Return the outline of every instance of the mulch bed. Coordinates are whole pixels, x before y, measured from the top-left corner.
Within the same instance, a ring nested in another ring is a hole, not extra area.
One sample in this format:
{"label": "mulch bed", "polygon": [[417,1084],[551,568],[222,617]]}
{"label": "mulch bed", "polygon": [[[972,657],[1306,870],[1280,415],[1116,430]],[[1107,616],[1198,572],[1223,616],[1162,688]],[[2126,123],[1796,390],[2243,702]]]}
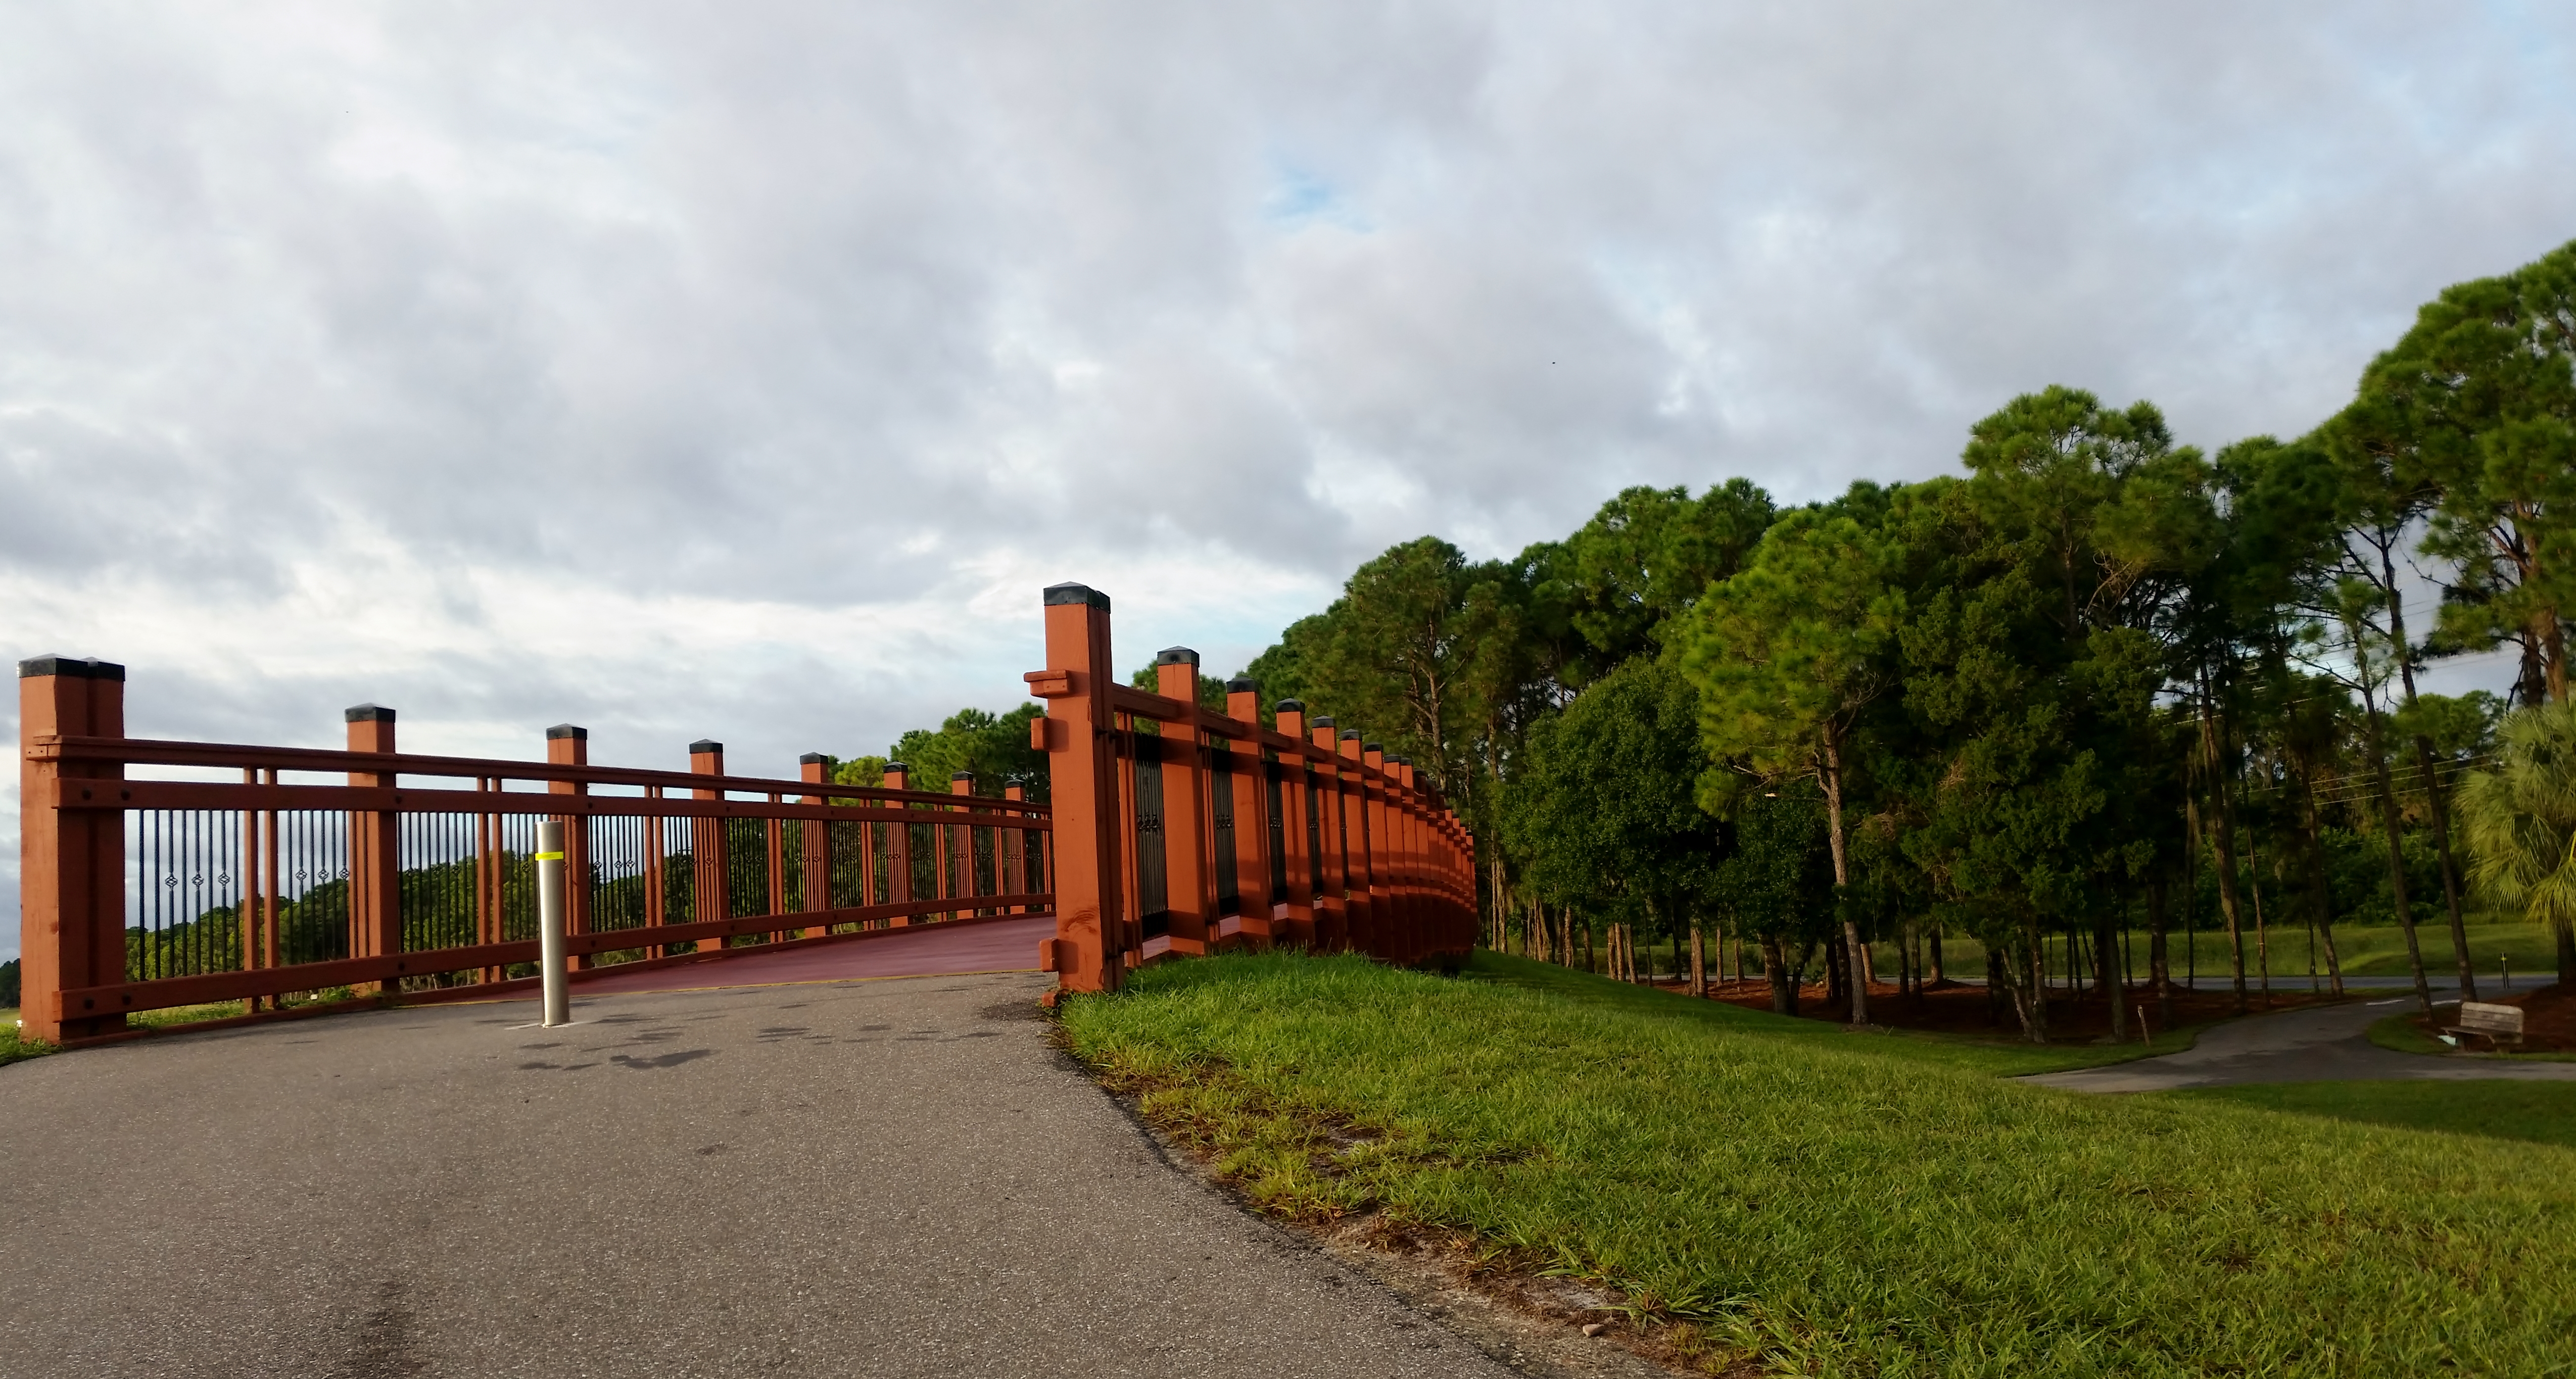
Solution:
{"label": "mulch bed", "polygon": [[[1918,994],[1900,992],[1893,983],[1873,983],[1869,989],[1868,1012],[1872,1023],[1897,1028],[2020,1038],[2020,1026],[2009,1005],[1991,1005],[1986,988],[1945,981]],[[2097,991],[2075,996],[2060,992],[2048,999],[2048,1035],[2055,1041],[2104,1038],[2110,1033],[2109,1003]],[[2233,992],[2222,982],[2215,986],[2204,980],[2196,991],[2176,986],[2172,996],[2172,1023],[2192,1026],[2236,1015]],[[1711,985],[1710,998],[1758,1011],[1772,1008],[1769,984],[1757,979]],[[2324,994],[2275,984],[2269,1000],[2249,982],[2246,1010],[2250,1013],[2288,1009],[2325,1000]],[[1800,1017],[1842,1024],[1849,1016],[1845,1002],[1828,1000],[1826,985],[1817,982],[1801,989],[1798,1010]],[[2130,1007],[2129,1038],[2138,1038],[2140,1011],[2156,1033],[2168,1027],[2152,991],[2142,984],[2126,991],[2122,998]]]}

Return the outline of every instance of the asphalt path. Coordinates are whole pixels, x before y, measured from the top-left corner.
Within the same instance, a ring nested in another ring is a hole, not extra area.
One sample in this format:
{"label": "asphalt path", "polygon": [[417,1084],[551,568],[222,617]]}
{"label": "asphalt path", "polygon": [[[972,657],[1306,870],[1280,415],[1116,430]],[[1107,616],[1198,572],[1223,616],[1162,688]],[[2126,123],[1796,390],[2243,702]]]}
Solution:
{"label": "asphalt path", "polygon": [[2020,1081],[2089,1092],[2134,1092],[2237,1084],[2361,1080],[2519,1080],[2576,1081],[2576,1063],[2445,1057],[2401,1053],[2372,1045],[2365,1035],[2370,1024],[2413,1007],[2411,994],[2388,999],[2320,1006],[2230,1021],[2205,1031],[2190,1050],[2111,1066],[2031,1076]]}
{"label": "asphalt path", "polygon": [[1127,1116],[1049,1044],[1034,1005],[1045,978],[1011,974],[577,997],[573,1027],[537,1030],[530,1001],[359,1013],[98,1047],[0,1068],[0,1207],[15,1265],[0,1290],[0,1376],[963,1376],[1498,1376],[1509,1373],[1381,1287],[1246,1214],[1167,1162]]}

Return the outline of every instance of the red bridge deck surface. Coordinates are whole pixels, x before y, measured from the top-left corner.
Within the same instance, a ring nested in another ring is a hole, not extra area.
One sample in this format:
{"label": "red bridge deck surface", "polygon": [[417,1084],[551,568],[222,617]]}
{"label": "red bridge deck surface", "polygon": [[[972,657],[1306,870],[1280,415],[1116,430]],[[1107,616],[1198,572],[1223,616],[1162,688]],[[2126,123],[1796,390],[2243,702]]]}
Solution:
{"label": "red bridge deck surface", "polygon": [[574,982],[573,996],[880,978],[1037,970],[1038,941],[1055,936],[1056,920],[1049,914],[952,926],[932,925],[879,937],[765,954],[751,954]]}

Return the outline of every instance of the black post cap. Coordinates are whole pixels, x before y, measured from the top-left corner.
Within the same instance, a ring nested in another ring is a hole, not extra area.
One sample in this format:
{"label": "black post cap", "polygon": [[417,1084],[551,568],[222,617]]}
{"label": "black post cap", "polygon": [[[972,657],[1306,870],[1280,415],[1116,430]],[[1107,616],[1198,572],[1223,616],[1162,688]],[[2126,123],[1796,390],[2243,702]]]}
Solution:
{"label": "black post cap", "polygon": [[1044,591],[1044,606],[1087,605],[1105,613],[1111,610],[1110,596],[1079,583],[1068,582],[1046,587]]}
{"label": "black post cap", "polygon": [[[370,703],[363,703],[344,709],[344,720],[349,723],[374,722],[395,722],[397,716],[395,708]],[[556,735],[550,729],[549,736]]]}
{"label": "black post cap", "polygon": [[1166,648],[1157,653],[1155,662],[1157,666],[1186,663],[1195,668],[1200,664],[1200,658],[1196,651],[1186,647],[1175,646]]}
{"label": "black post cap", "polygon": [[546,731],[546,737],[550,740],[568,739],[585,742],[589,736],[587,728],[567,723],[550,726]]}
{"label": "black post cap", "polygon": [[1339,734],[1339,741],[1357,741],[1361,739],[1361,733],[1355,729],[1344,729]]}
{"label": "black post cap", "polygon": [[710,753],[720,753],[724,750],[721,742],[703,739],[690,743],[689,748],[690,755],[696,755]]}
{"label": "black post cap", "polygon": [[828,763],[833,759],[825,753],[808,752],[800,755],[798,759],[800,765],[806,765]]}
{"label": "black post cap", "polygon": [[973,782],[977,777],[974,771],[956,771],[950,778],[952,782],[961,781]]}
{"label": "black post cap", "polygon": [[885,773],[904,772],[908,774],[909,770],[907,764],[901,761],[887,761],[882,769]]}
{"label": "black post cap", "polygon": [[1391,756],[1387,758],[1388,764],[1399,765],[1405,765],[1410,764],[1408,758],[1401,756]]}
{"label": "black post cap", "polygon": [[1382,744],[1377,742],[1363,742],[1363,752],[1382,752]]}
{"label": "black post cap", "polygon": [[1240,693],[1258,693],[1259,681],[1248,677],[1235,677],[1225,681],[1225,689],[1229,694]]}
{"label": "black post cap", "polygon": [[127,677],[124,665],[91,658],[77,658],[54,654],[18,661],[18,673],[21,678],[54,677],[91,679],[121,682]]}
{"label": "black post cap", "polygon": [[1276,701],[1273,707],[1275,713],[1303,713],[1307,707],[1301,699],[1287,698]]}
{"label": "black post cap", "polygon": [[1333,728],[1336,724],[1335,717],[1328,715],[1322,715],[1314,718],[1311,722],[1310,726],[1318,728]]}

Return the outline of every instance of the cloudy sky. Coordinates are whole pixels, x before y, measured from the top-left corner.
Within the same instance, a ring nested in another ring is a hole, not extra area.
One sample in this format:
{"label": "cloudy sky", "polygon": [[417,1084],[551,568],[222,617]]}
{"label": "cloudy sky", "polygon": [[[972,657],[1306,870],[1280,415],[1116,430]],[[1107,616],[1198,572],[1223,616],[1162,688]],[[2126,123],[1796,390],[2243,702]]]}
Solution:
{"label": "cloudy sky", "polygon": [[1567,531],[1618,487],[1752,476],[1789,501],[1952,466],[1966,425],[2014,393],[2055,381],[2160,403],[2192,442],[2305,429],[2441,285],[2508,268],[2576,235],[2576,16],[2555,6],[2328,4],[1265,4],[201,4],[36,0],[0,8],[0,644],[125,661],[135,734],[332,746],[346,703],[392,703],[414,749],[536,756],[546,723],[588,723],[597,760],[678,767],[691,737],[724,738],[740,771],[783,774],[799,750],[868,751],[963,704],[1008,709],[1038,657],[1038,588],[1077,578],[1114,594],[1123,661],[1184,641],[1231,671],[1382,545],[1432,531],[1484,556]]}

